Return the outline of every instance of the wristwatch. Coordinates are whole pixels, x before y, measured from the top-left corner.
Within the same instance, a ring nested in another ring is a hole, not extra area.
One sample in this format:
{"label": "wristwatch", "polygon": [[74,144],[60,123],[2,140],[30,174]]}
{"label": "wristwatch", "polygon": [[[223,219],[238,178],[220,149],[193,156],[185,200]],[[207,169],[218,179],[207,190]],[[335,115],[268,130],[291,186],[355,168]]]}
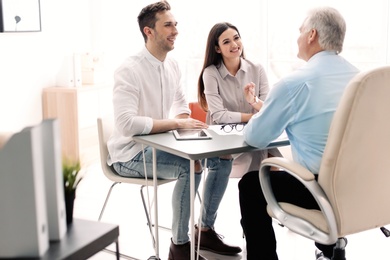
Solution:
{"label": "wristwatch", "polygon": [[252,105],[257,104],[259,102],[259,98],[256,96],[254,96],[254,101],[251,103],[248,104]]}

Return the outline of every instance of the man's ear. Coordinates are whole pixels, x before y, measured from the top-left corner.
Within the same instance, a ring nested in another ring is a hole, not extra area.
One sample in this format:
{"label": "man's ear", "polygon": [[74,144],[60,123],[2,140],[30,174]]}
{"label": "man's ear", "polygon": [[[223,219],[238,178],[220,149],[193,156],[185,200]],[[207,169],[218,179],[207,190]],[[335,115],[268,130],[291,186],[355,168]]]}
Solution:
{"label": "man's ear", "polygon": [[308,44],[312,43],[316,38],[317,36],[317,30],[315,29],[311,29],[308,35]]}
{"label": "man's ear", "polygon": [[152,34],[152,29],[149,27],[145,26],[143,29],[143,31],[147,37],[151,36]]}

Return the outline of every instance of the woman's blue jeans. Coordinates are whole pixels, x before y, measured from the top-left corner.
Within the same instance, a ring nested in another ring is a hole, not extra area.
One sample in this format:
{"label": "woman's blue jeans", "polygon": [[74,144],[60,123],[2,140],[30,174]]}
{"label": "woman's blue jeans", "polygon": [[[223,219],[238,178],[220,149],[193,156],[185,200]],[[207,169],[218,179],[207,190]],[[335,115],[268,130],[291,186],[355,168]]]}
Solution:
{"label": "woman's blue jeans", "polygon": [[[162,151],[156,150],[157,170],[157,177],[160,179],[177,179],[172,196],[172,207],[173,211],[172,228],[172,239],[173,243],[178,245],[186,243],[190,240],[188,234],[189,230],[190,208],[190,160]],[[214,228],[218,208],[227,187],[232,166],[232,160],[216,157],[207,159],[208,173],[204,187],[203,210],[201,220],[201,226],[204,227]],[[146,171],[148,178],[153,178],[153,160],[151,147],[144,148],[144,155],[142,151],[131,160],[127,162],[117,162],[112,165],[119,175],[127,177],[144,177],[145,172],[144,167],[144,157],[145,159]],[[201,174],[195,174],[195,190],[197,190],[201,179]]]}

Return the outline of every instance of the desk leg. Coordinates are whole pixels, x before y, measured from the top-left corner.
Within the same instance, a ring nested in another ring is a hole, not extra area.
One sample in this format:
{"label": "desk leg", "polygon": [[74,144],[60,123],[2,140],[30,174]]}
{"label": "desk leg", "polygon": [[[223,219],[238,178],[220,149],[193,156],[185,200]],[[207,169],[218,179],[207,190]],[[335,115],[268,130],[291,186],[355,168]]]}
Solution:
{"label": "desk leg", "polygon": [[119,247],[119,243],[118,238],[115,242],[116,246],[116,259],[119,260],[120,260],[120,254]]}
{"label": "desk leg", "polygon": [[157,182],[157,170],[156,161],[157,163],[156,156],[156,148],[154,148],[152,149],[153,159],[153,176],[154,196],[154,211],[155,218],[154,216],[155,222],[155,255],[156,259],[160,259],[159,256],[159,239],[158,226],[159,228],[158,219],[158,209]]}
{"label": "desk leg", "polygon": [[190,160],[190,212],[191,240],[191,244],[190,242],[191,248],[191,260],[195,260],[195,241],[194,214],[194,210],[195,190],[195,162],[194,160]]}

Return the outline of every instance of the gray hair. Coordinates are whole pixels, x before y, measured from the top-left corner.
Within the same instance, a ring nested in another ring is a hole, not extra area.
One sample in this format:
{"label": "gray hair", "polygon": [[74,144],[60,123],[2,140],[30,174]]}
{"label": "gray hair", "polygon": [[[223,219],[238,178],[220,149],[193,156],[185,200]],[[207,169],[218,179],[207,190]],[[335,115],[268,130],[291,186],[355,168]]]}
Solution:
{"label": "gray hair", "polygon": [[344,19],[340,13],[335,9],[331,7],[322,7],[318,8],[315,8],[309,11],[307,18],[304,22],[303,27],[305,31],[309,31],[312,29],[316,29],[318,36],[319,44],[322,49],[329,51],[336,51],[336,53],[341,53],[345,36],[346,30],[346,24]]}

